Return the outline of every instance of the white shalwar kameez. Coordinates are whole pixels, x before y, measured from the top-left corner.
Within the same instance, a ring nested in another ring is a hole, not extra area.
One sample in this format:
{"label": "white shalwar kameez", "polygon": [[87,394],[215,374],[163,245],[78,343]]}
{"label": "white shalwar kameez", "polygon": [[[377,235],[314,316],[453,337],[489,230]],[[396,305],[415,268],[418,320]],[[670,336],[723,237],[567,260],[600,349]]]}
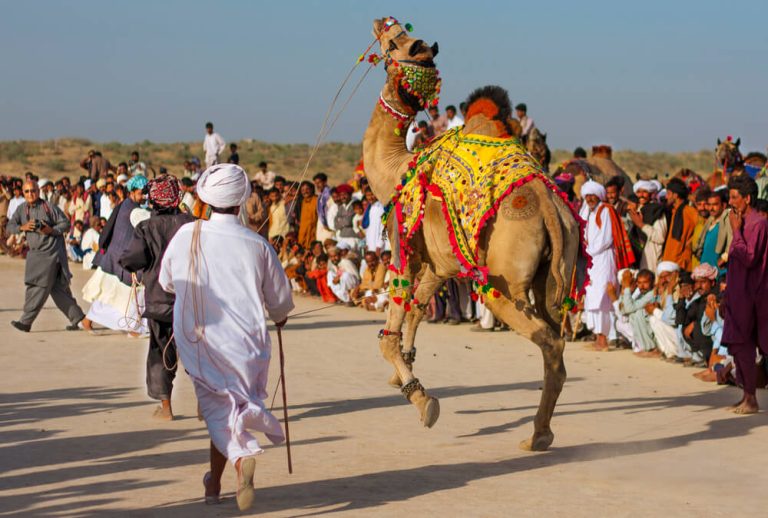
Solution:
{"label": "white shalwar kameez", "polygon": [[[265,407],[263,401],[267,396],[267,378],[271,352],[271,343],[267,328],[267,316],[277,322],[284,321],[293,307],[290,284],[273,249],[264,238],[240,224],[234,215],[213,213],[209,221],[201,221],[184,225],[172,239],[163,258],[159,281],[164,290],[176,293],[174,312],[174,334],[181,360],[193,381],[201,412],[206,422],[213,445],[233,463],[242,457],[250,456],[263,452],[257,440],[248,430],[262,431],[276,445],[285,439],[280,423]],[[196,224],[201,224],[199,256],[190,248]],[[189,269],[192,257],[198,260],[198,268]]]}
{"label": "white shalwar kameez", "polygon": [[[347,259],[341,259],[337,266],[331,262],[328,265],[327,282],[329,287],[336,297],[341,301],[347,303],[351,302],[350,291],[360,284],[360,277],[354,263]],[[339,275],[339,283],[333,283],[337,275]]]}
{"label": "white shalwar kameez", "polygon": [[[612,303],[606,292],[607,285],[616,279],[617,272],[615,259],[611,219],[607,208],[602,204],[598,204],[595,210],[590,210],[585,202],[581,215],[587,222],[585,229],[586,251],[592,258],[592,265],[588,272],[590,280],[585,292],[583,319],[586,326],[596,334],[611,336],[615,317]],[[601,210],[601,227],[597,225],[596,218],[597,212]]]}

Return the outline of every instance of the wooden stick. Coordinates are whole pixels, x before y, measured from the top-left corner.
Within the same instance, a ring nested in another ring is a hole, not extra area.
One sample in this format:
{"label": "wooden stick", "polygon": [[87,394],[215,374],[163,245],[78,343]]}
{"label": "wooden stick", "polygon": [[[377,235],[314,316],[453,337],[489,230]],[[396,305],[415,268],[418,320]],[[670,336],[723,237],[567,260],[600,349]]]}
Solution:
{"label": "wooden stick", "polygon": [[282,388],[283,407],[286,438],[287,456],[289,474],[292,474],[292,463],[290,439],[289,428],[289,422],[287,406],[287,394],[285,372],[285,364],[281,329],[278,325],[277,330],[279,348],[280,370],[280,376]]}

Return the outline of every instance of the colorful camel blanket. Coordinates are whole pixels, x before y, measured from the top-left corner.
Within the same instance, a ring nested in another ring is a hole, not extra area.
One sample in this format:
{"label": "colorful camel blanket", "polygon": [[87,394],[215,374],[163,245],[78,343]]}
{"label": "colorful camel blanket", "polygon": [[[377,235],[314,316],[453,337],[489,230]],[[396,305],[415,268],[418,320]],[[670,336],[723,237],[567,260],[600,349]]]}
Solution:
{"label": "colorful camel blanket", "polygon": [[[487,286],[487,268],[478,264],[478,249],[479,237],[488,220],[495,215],[502,201],[518,187],[536,178],[540,179],[555,192],[561,193],[547,178],[536,161],[517,138],[496,138],[463,133],[462,128],[456,128],[441,135],[415,156],[385,213],[384,220],[394,213],[399,231],[394,241],[399,248],[394,264],[396,273],[403,273],[410,251],[409,242],[422,223],[427,192],[443,202],[442,207],[454,253],[461,267],[460,276],[470,277],[482,287]],[[524,195],[512,199],[513,208],[524,211],[529,201]]]}

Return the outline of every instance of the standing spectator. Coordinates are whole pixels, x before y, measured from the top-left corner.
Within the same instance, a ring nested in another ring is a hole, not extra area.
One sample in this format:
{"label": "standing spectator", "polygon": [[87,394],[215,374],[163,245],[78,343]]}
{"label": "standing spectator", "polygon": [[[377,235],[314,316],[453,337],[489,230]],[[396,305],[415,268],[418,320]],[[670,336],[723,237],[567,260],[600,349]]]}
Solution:
{"label": "standing spectator", "polygon": [[465,122],[461,115],[456,114],[456,109],[454,105],[450,105],[446,107],[446,115],[448,123],[446,129],[449,130],[458,127],[463,126]]}
{"label": "standing spectator", "polygon": [[756,182],[747,175],[733,177],[729,182],[729,202],[732,209],[729,216],[733,237],[728,259],[727,288],[722,306],[724,323],[722,342],[733,356],[744,393],[742,399],[731,409],[738,414],[750,414],[759,411],[756,395],[756,351],[758,347],[764,356],[768,356],[768,263],[768,221],[753,209],[757,201],[758,189]]}
{"label": "standing spectator", "polygon": [[229,147],[230,149],[230,155],[228,159],[228,163],[235,164],[239,164],[239,158],[238,147],[236,143],[231,143]]}
{"label": "standing spectator", "polygon": [[449,122],[447,117],[440,114],[437,106],[430,106],[428,109],[430,120],[429,124],[432,130],[433,136],[438,136],[446,131]]}
{"label": "standing spectator", "polygon": [[5,214],[8,219],[11,219],[17,208],[22,205],[25,201],[25,197],[23,195],[23,191],[22,186],[18,184],[14,184],[12,190],[13,195],[10,199],[8,203],[7,213]]}
{"label": "standing spectator", "polygon": [[638,199],[637,207],[628,206],[628,215],[633,224],[631,235],[638,250],[643,250],[639,264],[640,268],[656,271],[658,264],[663,252],[668,227],[664,207],[652,199],[657,190],[657,186],[653,182],[645,180],[640,180],[634,184],[633,190]]}
{"label": "standing spectator", "polygon": [[705,263],[717,267],[721,267],[728,261],[728,251],[732,242],[733,234],[727,218],[729,213],[726,209],[725,191],[709,191],[707,202],[709,216],[694,248],[694,254],[699,260],[700,264]]}
{"label": "standing spectator", "polygon": [[[98,183],[100,192],[101,192],[99,200],[99,209],[98,216],[108,220],[112,214],[114,206],[112,200],[112,196],[115,191],[114,186],[114,181],[108,178],[103,184],[101,179]],[[121,163],[118,167],[118,171],[123,169],[127,171],[127,164]],[[101,186],[103,186],[103,191],[101,187]]]}
{"label": "standing spectator", "polygon": [[694,229],[692,241],[693,245],[692,268],[698,266],[700,262],[698,257],[695,252],[696,245],[699,241],[703,233],[705,225],[709,217],[709,212],[707,200],[711,191],[707,184],[703,188],[699,188],[695,193],[695,208],[698,214],[698,218]]}
{"label": "standing spectator", "polygon": [[286,210],[286,206],[281,193],[277,188],[273,187],[269,192],[269,226],[268,237],[271,242],[276,236],[285,236],[290,230]]}
{"label": "standing spectator", "polygon": [[128,164],[128,171],[130,172],[130,176],[133,176],[139,174],[147,177],[147,169],[146,164],[142,161],[140,161],[139,152],[137,151],[132,151],[130,157]]}
{"label": "standing spectator", "polygon": [[191,213],[195,205],[196,198],[195,195],[195,182],[188,177],[183,177],[180,182],[181,184],[181,189],[183,193],[181,203],[182,210],[187,213]]}
{"label": "standing spectator", "polygon": [[54,185],[50,180],[46,179],[40,179],[38,184],[40,191],[40,196],[42,200],[52,205],[56,205],[58,200],[54,191]]}
{"label": "standing spectator", "polygon": [[327,175],[323,172],[319,172],[313,176],[313,182],[316,188],[318,198],[317,207],[318,220],[316,234],[316,239],[323,242],[327,239],[335,237],[332,231],[329,227],[329,223],[327,219],[327,211],[331,198],[331,189],[328,185]]}
{"label": "standing spectator", "polygon": [[268,240],[268,210],[263,200],[264,192],[257,182],[253,181],[251,193],[245,204],[247,219],[246,223],[249,228]]}
{"label": "standing spectator", "polygon": [[366,250],[375,253],[378,257],[385,248],[384,237],[384,233],[385,229],[382,220],[384,212],[384,206],[376,197],[371,189],[368,186],[365,191],[365,198],[368,202],[367,220],[367,224],[365,236],[366,244]]}
{"label": "standing spectator", "polygon": [[339,201],[337,211],[334,220],[334,226],[336,233],[336,238],[337,242],[344,242],[348,244],[351,249],[356,249],[357,237],[354,231],[353,221],[355,214],[353,206],[352,194],[353,190],[351,186],[347,184],[341,184],[336,189]]}
{"label": "standing spectator", "polygon": [[23,313],[19,321],[12,321],[11,325],[20,331],[29,332],[32,324],[50,295],[61,312],[65,314],[70,322],[66,330],[79,330],[78,324],[84,320],[84,314],[70,291],[71,274],[68,267],[64,238],[70,226],[66,216],[58,208],[40,200],[37,182],[28,181],[23,184],[25,202],[15,210],[7,226],[10,234],[25,232],[29,250],[26,259],[24,280],[26,288]]}
{"label": "standing spectator", "polygon": [[[592,265],[588,272],[590,282],[586,289],[583,317],[587,328],[594,332],[597,337],[593,349],[603,351],[609,348],[607,337],[612,332],[613,322],[613,306],[606,289],[608,284],[615,282],[617,272],[612,227],[612,220],[607,206],[601,203],[605,198],[605,190],[603,186],[596,182],[590,180],[583,184],[581,192],[586,202],[581,210],[581,216],[586,222],[585,231],[586,251],[592,258]],[[601,216],[601,225],[597,221],[598,215]]]}
{"label": "standing spectator", "polygon": [[84,233],[81,242],[81,246],[83,253],[83,257],[82,261],[84,270],[91,270],[93,259],[99,250],[98,244],[101,230],[106,222],[100,218],[91,218],[91,226]]}
{"label": "standing spectator", "polygon": [[258,164],[259,170],[255,174],[253,178],[254,181],[258,182],[261,187],[266,191],[270,190],[274,186],[276,174],[272,171],[268,170],[268,165],[266,161],[262,161]]}
{"label": "standing spectator", "polygon": [[515,110],[522,130],[521,139],[526,142],[531,130],[535,127],[535,123],[527,114],[527,104],[521,103],[515,106]]}
{"label": "standing spectator", "polygon": [[307,181],[303,181],[300,186],[301,203],[300,204],[300,216],[298,234],[298,241],[299,245],[308,250],[315,240],[318,221],[318,212],[317,210],[318,198],[315,194],[315,186],[311,183]]}
{"label": "standing spectator", "polygon": [[205,158],[206,168],[219,163],[219,156],[224,150],[226,145],[224,139],[219,134],[214,132],[214,128],[213,123],[207,122],[205,126],[206,132],[203,145],[203,149],[205,153]]}
{"label": "standing spectator", "polygon": [[675,262],[681,269],[690,271],[692,267],[693,235],[698,217],[696,210],[687,203],[689,189],[681,179],[673,178],[667,183],[667,203],[671,209],[671,219],[666,242],[664,247],[663,260]]}
{"label": "standing spectator", "polygon": [[103,157],[100,151],[94,150],[90,150],[86,158],[84,158],[80,163],[80,167],[88,171],[88,175],[92,182],[96,182],[100,178],[106,175],[109,171],[113,171],[114,168],[107,159]]}

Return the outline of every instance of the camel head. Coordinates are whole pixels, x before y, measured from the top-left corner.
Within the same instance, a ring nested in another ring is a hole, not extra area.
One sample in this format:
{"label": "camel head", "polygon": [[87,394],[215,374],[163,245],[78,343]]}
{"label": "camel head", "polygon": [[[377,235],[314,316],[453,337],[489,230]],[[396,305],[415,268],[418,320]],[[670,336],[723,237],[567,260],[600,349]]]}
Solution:
{"label": "camel head", "polygon": [[715,152],[718,165],[729,171],[735,167],[738,168],[744,162],[739,148],[740,144],[740,138],[734,141],[732,137],[728,136],[725,141],[717,140],[717,146]]}
{"label": "camel head", "polygon": [[433,59],[438,54],[438,43],[429,46],[422,40],[411,37],[409,33],[412,28],[409,24],[400,24],[395,18],[375,19],[373,25],[373,35],[379,42],[390,85],[403,104],[415,113],[431,106],[437,106],[441,81]]}
{"label": "camel head", "polygon": [[551,153],[546,142],[547,138],[547,134],[539,131],[539,129],[534,127],[529,134],[527,140],[526,147],[529,152],[542,166],[545,171],[549,171],[549,164],[551,160]]}
{"label": "camel head", "polygon": [[601,158],[612,159],[612,147],[608,145],[596,145],[592,147],[592,156]]}

